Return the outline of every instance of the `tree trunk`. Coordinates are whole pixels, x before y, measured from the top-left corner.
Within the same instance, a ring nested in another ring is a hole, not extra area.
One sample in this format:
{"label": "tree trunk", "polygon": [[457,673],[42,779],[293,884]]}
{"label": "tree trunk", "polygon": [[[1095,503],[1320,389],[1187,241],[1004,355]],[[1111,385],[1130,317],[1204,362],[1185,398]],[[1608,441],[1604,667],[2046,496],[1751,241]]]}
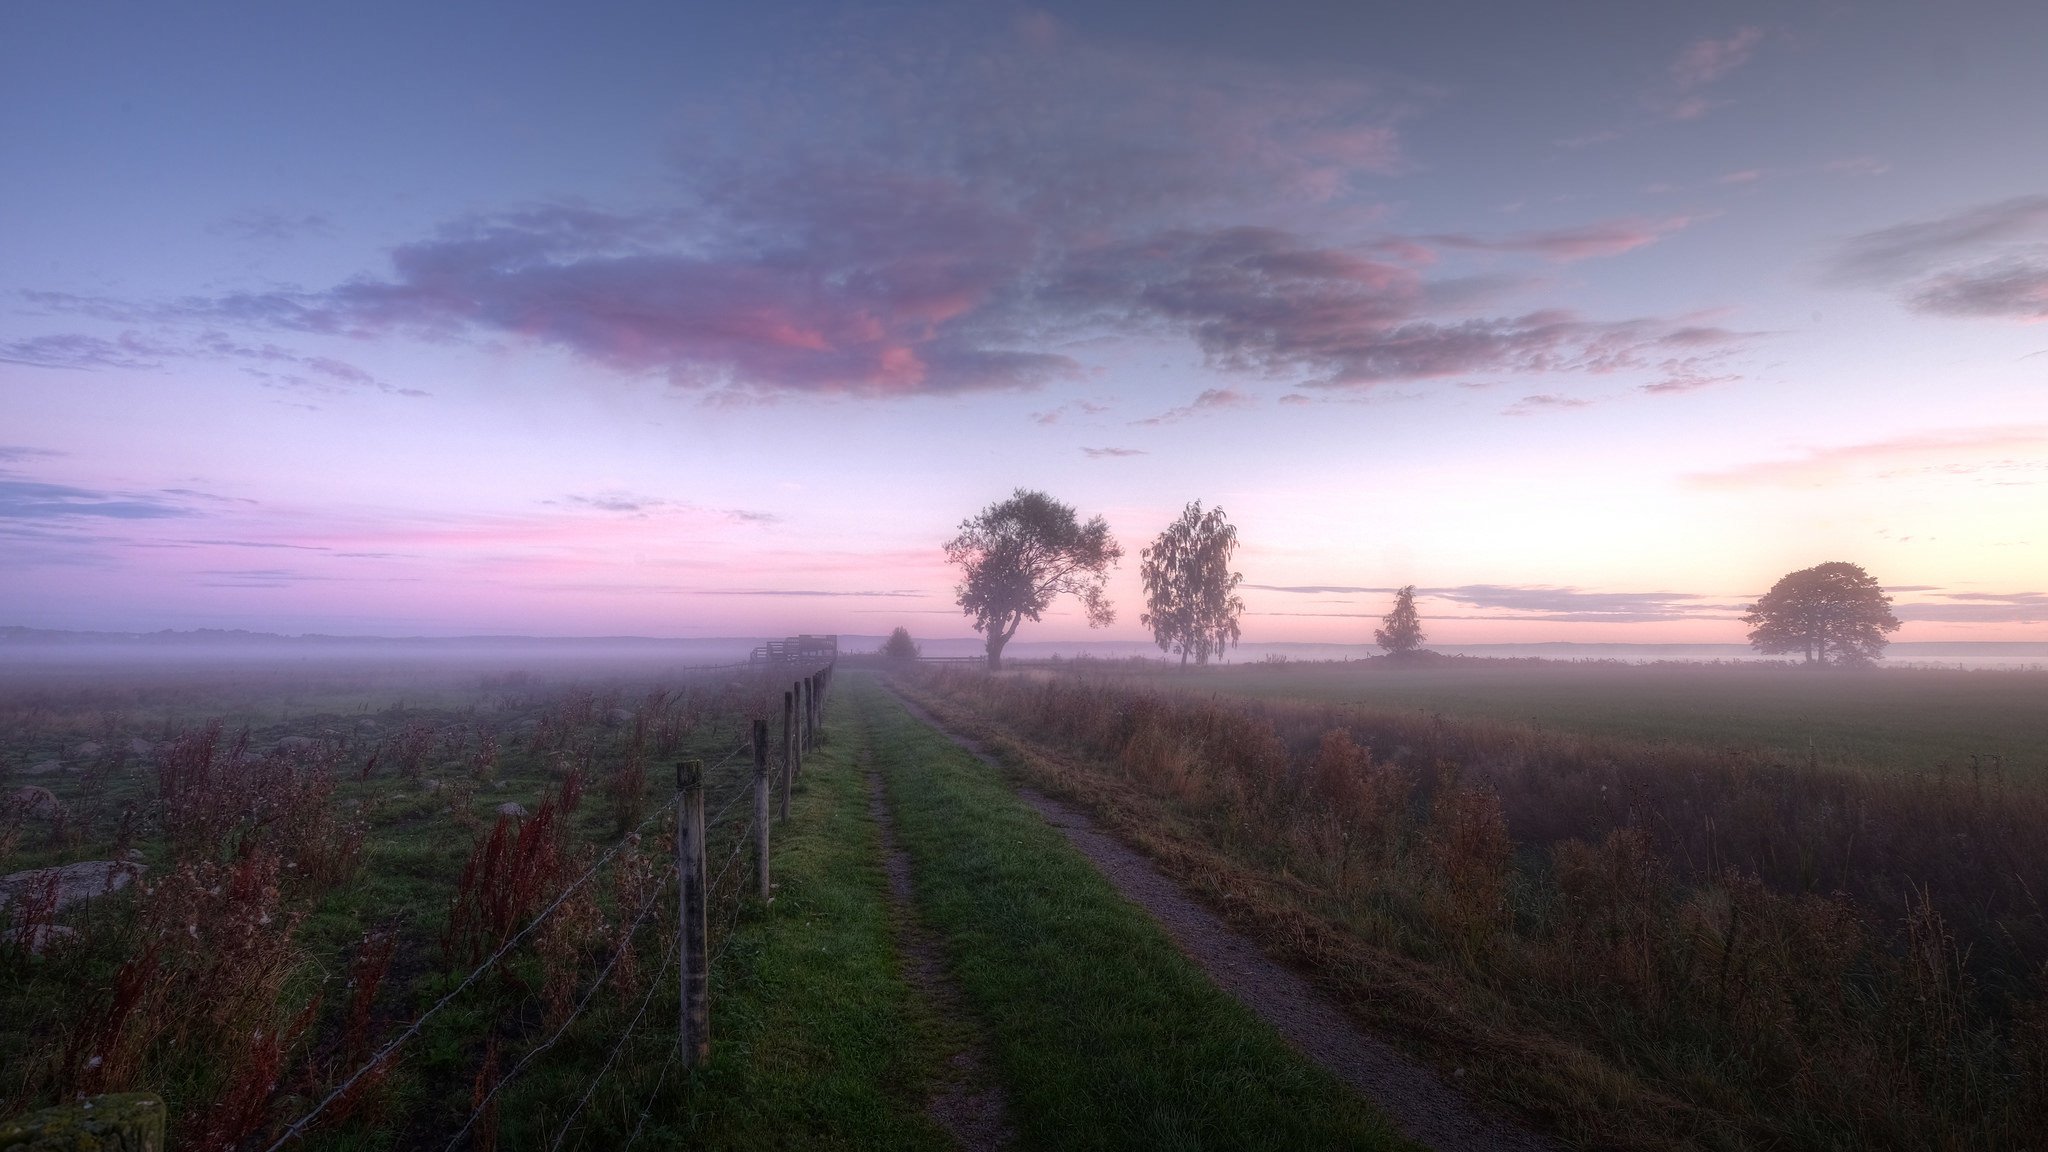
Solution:
{"label": "tree trunk", "polygon": [[991,629],[986,644],[987,659],[989,671],[1000,671],[1002,651],[1014,632],[1014,625],[1008,630]]}

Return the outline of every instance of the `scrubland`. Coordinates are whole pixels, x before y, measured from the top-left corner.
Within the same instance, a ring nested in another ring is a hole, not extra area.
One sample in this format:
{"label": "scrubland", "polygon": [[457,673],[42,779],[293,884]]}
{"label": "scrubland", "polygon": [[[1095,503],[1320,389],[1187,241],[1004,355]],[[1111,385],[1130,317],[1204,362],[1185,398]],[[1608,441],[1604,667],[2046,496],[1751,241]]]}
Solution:
{"label": "scrubland", "polygon": [[[1247,667],[1212,676],[1084,666],[1076,670],[926,670],[908,686],[950,720],[996,740],[1027,780],[1088,804],[1239,925],[1474,1089],[1585,1145],[1651,1148],[2030,1148],[2048,1127],[2048,792],[2037,777],[2040,677],[1981,673],[1906,673],[1902,695],[1884,680],[1747,669],[1536,669],[1511,707],[1514,670],[1484,669],[1479,691],[1435,673]],[[1800,745],[1814,715],[1843,730],[1911,731],[1911,751],[1861,764],[1855,740]],[[1489,705],[1454,714],[1447,697],[1492,692]],[[1509,718],[1540,696],[1547,724]],[[1804,722],[1782,720],[1787,698]]]}

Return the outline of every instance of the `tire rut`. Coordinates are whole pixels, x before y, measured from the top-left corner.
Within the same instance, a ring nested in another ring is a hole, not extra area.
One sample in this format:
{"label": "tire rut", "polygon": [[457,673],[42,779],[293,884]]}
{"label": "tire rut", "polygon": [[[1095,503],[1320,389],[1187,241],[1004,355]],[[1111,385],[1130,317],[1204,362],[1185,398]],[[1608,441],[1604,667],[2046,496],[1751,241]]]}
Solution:
{"label": "tire rut", "polygon": [[[970,1018],[961,995],[946,968],[940,943],[921,923],[916,913],[910,859],[895,839],[893,821],[880,774],[873,768],[870,754],[862,754],[862,767],[869,793],[869,811],[879,830],[897,948],[904,961],[905,979],[941,1019],[964,1025]],[[962,1043],[948,1060],[947,1074],[936,1084],[926,1106],[928,1115],[966,1152],[994,1152],[1013,1146],[1016,1136],[1008,1122],[1004,1092],[989,1073],[980,1045],[972,1042]]]}
{"label": "tire rut", "polygon": [[[1238,933],[1154,867],[1149,859],[1097,828],[1088,813],[1021,785],[1015,791],[1086,856],[1120,893],[1147,912],[1210,979],[1278,1031],[1290,1045],[1382,1109],[1407,1138],[1442,1152],[1551,1152],[1559,1146],[1537,1133],[1480,1112],[1433,1071],[1362,1028],[1303,977],[1267,956],[1257,942]],[[950,731],[926,710],[888,688],[889,693],[917,719],[993,768],[1001,768],[979,742]]]}

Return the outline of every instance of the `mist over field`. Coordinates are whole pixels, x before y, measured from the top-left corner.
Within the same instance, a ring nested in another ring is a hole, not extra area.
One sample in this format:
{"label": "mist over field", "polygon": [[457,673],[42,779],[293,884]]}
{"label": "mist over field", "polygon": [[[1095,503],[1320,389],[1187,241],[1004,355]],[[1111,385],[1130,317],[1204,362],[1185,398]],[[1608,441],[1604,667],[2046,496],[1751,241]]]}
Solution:
{"label": "mist over field", "polygon": [[0,29],[0,1139],[265,1152],[533,1148],[1680,1150],[2038,1149],[2048,1123],[2048,506],[2048,5],[2026,0],[1908,4],[1250,0],[693,4],[625,0],[273,5],[10,0]]}

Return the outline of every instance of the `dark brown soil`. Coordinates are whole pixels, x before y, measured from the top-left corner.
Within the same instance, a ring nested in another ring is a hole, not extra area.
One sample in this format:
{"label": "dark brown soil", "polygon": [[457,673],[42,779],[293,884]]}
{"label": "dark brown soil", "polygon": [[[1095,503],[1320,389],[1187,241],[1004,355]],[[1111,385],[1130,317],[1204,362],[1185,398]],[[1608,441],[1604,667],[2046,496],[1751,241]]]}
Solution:
{"label": "dark brown soil", "polygon": [[[899,953],[904,958],[906,979],[941,1019],[960,1026],[967,1018],[961,996],[945,968],[938,941],[919,922],[915,913],[909,856],[895,843],[892,821],[879,775],[871,770],[867,774],[870,812],[880,831]],[[977,1044],[963,1043],[950,1058],[948,1073],[936,1087],[927,1105],[927,1112],[964,1152],[992,1152],[1012,1146],[1015,1136],[1005,1117],[1005,1101],[1000,1087],[988,1073]]]}
{"label": "dark brown soil", "polygon": [[[1435,1073],[1357,1026],[1342,1010],[1299,975],[1268,957],[1256,942],[1234,931],[1160,872],[1143,855],[1097,829],[1087,813],[1028,788],[1018,788],[1019,795],[1068,838],[1123,895],[1151,915],[1215,983],[1276,1029],[1290,1044],[1382,1109],[1406,1137],[1442,1152],[1529,1152],[1556,1147],[1538,1134],[1480,1112]],[[997,764],[975,741],[948,731],[925,710],[898,695],[897,699],[916,717],[993,767]]]}

